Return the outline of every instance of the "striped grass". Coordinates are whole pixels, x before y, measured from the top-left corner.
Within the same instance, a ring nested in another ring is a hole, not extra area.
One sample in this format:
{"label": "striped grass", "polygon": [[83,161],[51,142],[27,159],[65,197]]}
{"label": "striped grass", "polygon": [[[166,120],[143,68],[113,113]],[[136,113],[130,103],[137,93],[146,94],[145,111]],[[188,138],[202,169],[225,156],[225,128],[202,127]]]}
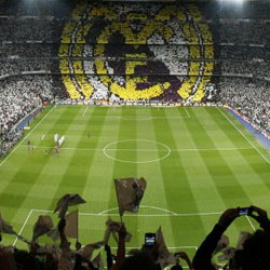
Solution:
{"label": "striped grass", "polygon": [[[161,224],[167,244],[172,251],[182,249],[193,255],[196,249],[217,221],[221,212],[230,207],[257,205],[270,211],[270,153],[239,123],[224,108],[188,108],[106,107],[60,106],[56,108],[48,108],[34,121],[22,140],[5,159],[0,161],[0,200],[1,214],[26,238],[31,238],[33,225],[39,215],[49,214],[53,216],[56,224],[58,219],[51,213],[58,198],[67,193],[79,193],[87,200],[86,204],[80,206],[80,241],[84,244],[101,240],[104,234],[106,220],[110,216],[119,221],[113,179],[127,177],[145,177],[149,183],[138,215],[128,214],[123,217],[128,229],[133,235],[132,241],[127,244],[129,248],[142,246],[145,232],[154,232]],[[256,221],[241,216],[229,229],[227,233],[235,245],[240,231],[252,231],[257,228]],[[58,155],[52,154],[54,133],[66,136],[66,141]],[[4,235],[4,244],[13,244],[16,240],[14,236]],[[28,152],[26,140],[30,140],[33,150]],[[22,248],[27,248],[20,241],[16,241],[16,245]],[[45,237],[42,242],[50,240]],[[116,246],[112,239],[111,245]]]}

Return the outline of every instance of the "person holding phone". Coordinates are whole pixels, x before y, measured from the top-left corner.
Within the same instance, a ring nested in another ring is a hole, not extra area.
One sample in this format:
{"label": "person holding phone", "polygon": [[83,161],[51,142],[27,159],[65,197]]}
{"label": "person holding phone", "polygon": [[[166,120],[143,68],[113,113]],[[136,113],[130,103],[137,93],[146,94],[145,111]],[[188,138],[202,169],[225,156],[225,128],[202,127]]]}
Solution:
{"label": "person holding phone", "polygon": [[213,253],[221,236],[236,218],[240,216],[246,215],[253,218],[259,223],[261,230],[257,230],[243,245],[243,250],[237,252],[237,258],[233,259],[230,263],[234,265],[234,268],[228,268],[231,269],[252,270],[257,269],[270,269],[269,251],[270,249],[270,222],[267,215],[267,212],[262,209],[254,206],[243,208],[236,208],[228,209],[222,214],[217,223],[201,245],[197,251],[193,260],[193,266],[195,270],[215,270],[216,268],[211,261]]}
{"label": "person holding phone", "polygon": [[192,264],[188,256],[185,252],[178,252],[174,254],[176,262],[176,264],[169,270],[183,270],[183,268],[180,264],[180,259],[181,259],[185,260],[190,270],[194,269],[192,268]]}
{"label": "person holding phone", "polygon": [[151,247],[155,245],[156,241],[156,234],[154,233],[146,233],[145,236],[145,246]]}

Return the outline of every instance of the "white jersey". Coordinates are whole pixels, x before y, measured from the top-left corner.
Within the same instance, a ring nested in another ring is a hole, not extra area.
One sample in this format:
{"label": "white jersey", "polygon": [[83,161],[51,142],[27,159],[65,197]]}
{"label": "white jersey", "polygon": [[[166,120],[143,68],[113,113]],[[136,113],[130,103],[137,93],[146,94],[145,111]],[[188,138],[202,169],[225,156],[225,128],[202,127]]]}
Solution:
{"label": "white jersey", "polygon": [[57,143],[58,141],[59,134],[58,136],[57,132],[54,136],[54,142]]}
{"label": "white jersey", "polygon": [[65,136],[62,136],[59,140],[59,146],[60,146],[64,143],[65,139]]}

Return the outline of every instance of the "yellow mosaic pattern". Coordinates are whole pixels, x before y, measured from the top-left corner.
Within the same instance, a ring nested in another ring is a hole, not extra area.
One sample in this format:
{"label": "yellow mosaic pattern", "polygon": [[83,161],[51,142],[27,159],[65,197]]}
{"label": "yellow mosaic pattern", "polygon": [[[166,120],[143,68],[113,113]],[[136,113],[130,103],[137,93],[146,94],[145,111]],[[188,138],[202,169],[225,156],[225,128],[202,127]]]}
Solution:
{"label": "yellow mosaic pattern", "polygon": [[[155,33],[159,33],[167,43],[174,34],[173,30],[166,22],[173,18],[180,21],[189,51],[189,67],[187,76],[177,91],[178,95],[184,100],[189,99],[194,102],[200,102],[204,95],[204,88],[205,84],[210,82],[214,67],[214,62],[205,62],[203,58],[214,59],[214,53],[213,38],[208,25],[202,22],[203,17],[196,5],[190,4],[184,7],[166,6],[157,12],[154,20],[147,21],[147,14],[139,14],[132,12],[126,15],[125,21],[120,22],[118,14],[112,9],[99,5],[91,7],[91,3],[83,2],[75,8],[72,14],[71,19],[64,27],[61,38],[61,44],[59,48],[59,57],[64,57],[60,62],[59,68],[62,75],[62,79],[69,95],[73,99],[90,98],[95,90],[89,78],[85,73],[82,60],[71,60],[70,57],[79,57],[83,55],[84,45],[87,42],[86,37],[91,31],[92,24],[90,20],[83,22],[83,18],[100,18],[104,17],[113,21],[102,29],[97,39],[97,44],[93,44],[93,50],[95,74],[92,76],[98,76],[101,83],[108,88],[110,92],[115,94],[124,100],[130,100],[149,99],[158,97],[164,93],[171,85],[170,81],[166,81],[152,85],[144,89],[137,89],[137,83],[147,82],[147,76],[138,77],[135,73],[135,67],[146,65],[147,55],[139,53],[133,55],[129,54],[124,55],[129,59],[133,60],[126,60],[125,77],[125,85],[121,85],[112,78],[105,64],[106,50],[106,46],[110,37],[114,33],[121,33],[125,38],[125,43],[134,45],[134,49],[141,45],[146,45],[150,37]],[[130,23],[134,19],[141,20],[144,27],[136,34],[131,30]],[[191,22],[187,17],[192,18]]]}

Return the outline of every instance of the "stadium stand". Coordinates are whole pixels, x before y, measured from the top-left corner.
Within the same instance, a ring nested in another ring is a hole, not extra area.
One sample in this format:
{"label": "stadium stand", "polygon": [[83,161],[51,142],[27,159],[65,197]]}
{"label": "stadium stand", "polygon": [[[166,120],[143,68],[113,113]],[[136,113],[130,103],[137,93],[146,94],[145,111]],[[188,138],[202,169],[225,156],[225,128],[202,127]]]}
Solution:
{"label": "stadium stand", "polygon": [[[268,85],[265,81],[269,78],[268,33],[269,14],[265,3],[255,5],[247,3],[243,13],[231,12],[231,6],[205,5],[146,4],[136,3],[131,4],[99,3],[95,2],[90,4],[84,1],[79,7],[54,3],[48,7],[41,0],[40,4],[19,6],[11,2],[1,8],[0,38],[1,42],[1,77],[6,86],[9,81],[20,80],[31,74],[51,76],[53,87],[51,97],[63,103],[71,104],[80,103],[90,104],[125,103],[137,104],[141,101],[148,104],[179,104],[186,105],[215,102],[232,106],[234,103],[228,101],[228,92],[233,95],[228,88],[233,88],[234,77],[244,77],[243,81],[251,80],[255,88],[261,89],[261,85]],[[267,96],[267,90],[263,96],[258,89],[257,104],[263,104],[257,117],[249,120],[269,132],[269,125],[267,117],[269,108],[263,101]],[[246,99],[245,107],[253,108],[255,100]],[[221,93],[219,99],[216,92],[207,90],[212,88]],[[221,77],[221,84],[217,83]]]}
{"label": "stadium stand", "polygon": [[[44,102],[71,104],[83,103],[94,104],[100,101],[123,104],[143,101],[147,104],[159,104],[198,105],[202,104],[226,105],[234,109],[270,136],[270,110],[269,73],[270,19],[269,4],[246,3],[245,13],[238,13],[229,7],[219,8],[217,4],[193,5],[125,3],[89,3],[82,1],[81,5],[74,8],[73,4],[61,5],[56,1],[48,5],[43,0],[32,6],[17,5],[15,1],[8,1],[0,10],[0,40],[1,44],[0,75],[0,120],[1,144],[0,155],[5,155],[24,134],[16,128],[16,124],[37,108],[42,108]],[[71,251],[68,241],[63,232],[65,225],[64,220],[60,220],[58,228],[61,234],[61,245],[54,250],[61,250],[59,257],[53,256],[53,252],[42,251],[42,260],[37,260],[40,249],[35,245],[30,246],[30,253],[4,247],[0,247],[0,269],[100,269],[91,263],[83,264],[81,255]],[[194,260],[194,269],[207,269],[204,263],[210,264],[211,256],[207,256],[208,262],[201,260],[205,248],[204,241]],[[263,229],[269,233],[269,220],[262,210],[254,208],[263,218],[259,222]],[[143,252],[135,254],[135,260],[153,262],[153,254]],[[211,83],[218,91],[214,96],[205,90]],[[110,247],[105,245],[108,258],[108,270],[112,265]],[[111,269],[128,269],[129,262],[128,258],[120,268],[115,266]],[[224,218],[221,227],[215,227],[214,232],[218,231],[217,235],[228,227],[223,225]],[[124,228],[118,233],[121,240],[126,233]],[[251,268],[242,261],[241,269],[246,270]],[[61,260],[66,268],[56,267]],[[151,262],[147,269],[157,269]],[[123,260],[123,256],[119,253],[117,258]],[[81,245],[77,243],[78,251]]]}
{"label": "stadium stand", "polygon": [[269,98],[269,82],[261,80],[256,81],[252,79],[236,78],[222,78],[220,81],[220,88],[227,91],[221,91],[220,99],[222,103],[227,104],[231,107],[236,109],[240,114],[250,119],[253,123],[258,125],[269,133],[270,131],[270,114],[269,105],[270,107]]}
{"label": "stadium stand", "polygon": [[[65,75],[63,81],[72,99],[89,98],[92,94],[95,99],[106,99],[112,94],[119,96],[123,100],[149,100],[155,98],[168,100],[167,93],[170,99],[177,101],[190,97],[194,102],[199,102],[204,96],[204,84],[209,82],[209,78],[202,78],[199,74],[207,73],[211,75],[214,63],[196,62],[187,61],[195,58],[199,59],[204,58],[213,59],[212,37],[206,24],[202,23],[198,25],[188,19],[194,13],[198,20],[201,15],[195,6],[189,5],[186,9],[172,5],[164,7],[162,4],[148,5],[146,9],[139,4],[125,5],[109,5],[105,7],[104,4],[86,5],[73,12],[76,16],[77,21],[73,20],[66,24],[62,35],[59,56],[69,57],[88,56],[93,57],[94,61],[69,61],[65,59],[60,62],[60,71]],[[90,10],[89,14],[79,15],[83,10]],[[87,76],[92,73],[102,76]],[[207,48],[204,42],[209,42]],[[93,45],[83,45],[89,42]],[[76,44],[72,43],[76,38]],[[147,76],[151,76],[151,82]],[[165,75],[165,78],[158,78]],[[70,79],[73,74],[74,78]]]}

